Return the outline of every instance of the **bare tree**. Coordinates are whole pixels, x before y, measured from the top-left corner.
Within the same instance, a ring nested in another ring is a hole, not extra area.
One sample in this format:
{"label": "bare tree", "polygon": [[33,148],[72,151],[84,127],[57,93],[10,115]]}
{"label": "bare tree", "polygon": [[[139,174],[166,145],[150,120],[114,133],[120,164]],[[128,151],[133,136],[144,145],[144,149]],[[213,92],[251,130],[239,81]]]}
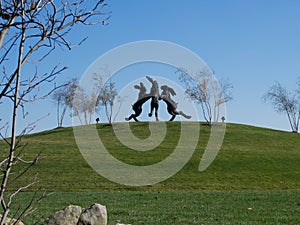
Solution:
{"label": "bare tree", "polygon": [[68,108],[71,109],[72,109],[73,105],[73,102],[76,90],[78,89],[78,79],[74,78],[73,78],[62,87],[56,90],[55,91],[52,95],[53,100],[55,100],[57,105],[57,123],[58,127],[62,127],[63,125],[63,120],[65,115]]}
{"label": "bare tree", "polygon": [[227,80],[222,80],[219,82],[212,77],[210,71],[204,70],[198,72],[195,79],[191,76],[187,70],[183,68],[179,68],[176,72],[179,76],[180,81],[185,85],[186,94],[193,100],[200,105],[202,110],[203,116],[208,125],[212,125],[214,123],[218,122],[220,115],[219,116],[221,104],[222,105],[232,99],[232,95],[231,91],[233,87],[231,83]]}
{"label": "bare tree", "polygon": [[[217,122],[219,121],[220,113],[220,107],[221,105],[230,101],[233,99],[232,91],[233,87],[232,83],[227,79],[221,79],[218,83],[219,87],[218,89],[216,86],[216,90],[219,90],[215,92],[216,95],[215,100],[214,121]],[[217,84],[217,81],[215,81],[216,82]]]}
{"label": "bare tree", "polygon": [[96,106],[97,99],[97,95],[94,90],[92,92],[83,88],[79,86],[78,87],[75,94],[72,105],[72,116],[78,118],[81,124],[90,124],[92,121],[92,116],[95,110]]}
{"label": "bare tree", "polygon": [[292,132],[296,132],[296,134],[299,130],[300,112],[300,80],[298,84],[299,85],[299,89],[294,92],[290,92],[279,83],[278,82],[272,85],[268,91],[264,94],[263,99],[266,102],[271,102],[274,108],[274,110],[280,113],[284,113],[287,115],[290,126],[292,130]]}
{"label": "bare tree", "polygon": [[[101,110],[104,110],[104,113],[109,125],[114,121],[119,112],[124,98],[121,98],[118,94],[116,87],[115,89],[115,84],[110,77],[104,85],[103,80],[103,76],[95,73],[91,80],[88,84],[81,84],[77,89],[73,101],[72,116],[77,119],[80,124],[90,124],[92,120],[94,113],[102,114]],[[104,71],[107,72],[107,70]]]}
{"label": "bare tree", "polygon": [[[37,68],[38,63],[42,62],[45,58],[59,46],[71,49],[73,46],[68,39],[71,30],[79,25],[86,25],[105,24],[110,15],[106,10],[106,5],[103,0],[94,1],[78,0],[68,1],[40,0],[0,0],[0,62],[3,76],[0,80],[0,101],[4,104],[11,102],[12,116],[10,120],[10,139],[0,133],[9,149],[8,154],[0,161],[0,166],[3,171],[0,193],[0,201],[3,213],[0,221],[0,225],[3,225],[9,213],[13,198],[15,194],[28,187],[34,184],[35,180],[31,183],[23,187],[18,188],[8,199],[5,195],[12,168],[17,162],[23,162],[31,166],[37,161],[38,157],[29,162],[22,159],[19,150],[21,140],[23,135],[27,132],[29,128],[25,128],[17,137],[17,127],[18,109],[24,107],[24,103],[38,100],[49,96],[57,87],[54,86],[44,93],[39,92],[41,85],[53,82],[56,76],[62,73],[67,67],[54,66],[48,73],[41,74]],[[20,218],[27,213],[25,212],[20,215]],[[26,73],[23,72],[26,64]],[[80,45],[85,38],[77,44]],[[22,170],[19,175],[23,174]]]}
{"label": "bare tree", "polygon": [[105,113],[107,119],[109,124],[111,125],[113,120],[113,116],[114,102],[117,97],[119,101],[117,90],[116,90],[115,86],[115,82],[111,82],[113,81],[110,79],[109,80],[100,90],[100,93],[98,94],[96,106],[97,106],[99,110],[99,107],[104,107]]}

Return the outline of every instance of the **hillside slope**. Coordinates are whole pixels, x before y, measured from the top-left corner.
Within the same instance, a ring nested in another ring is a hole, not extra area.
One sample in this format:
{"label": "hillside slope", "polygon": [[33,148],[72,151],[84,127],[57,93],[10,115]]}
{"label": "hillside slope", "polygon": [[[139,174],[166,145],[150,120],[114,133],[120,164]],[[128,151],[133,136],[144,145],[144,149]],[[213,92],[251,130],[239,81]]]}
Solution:
{"label": "hillside slope", "polygon": [[[174,176],[156,185],[144,187],[128,187],[111,182],[97,174],[84,160],[76,145],[72,128],[61,128],[26,136],[22,142],[28,144],[22,154],[29,160],[41,150],[41,160],[27,173],[9,187],[13,189],[18,186],[29,182],[38,172],[39,183],[35,188],[50,191],[104,191],[128,189],[133,190],[160,190],[164,191],[181,190],[231,190],[254,189],[260,190],[271,189],[300,189],[300,135],[298,134],[236,124],[227,124],[225,139],[217,157],[207,170],[199,172],[198,167],[210,133],[210,127],[201,125],[200,134],[200,140],[192,157],[185,167]],[[167,122],[168,135],[158,148],[152,151],[143,152],[133,151],[123,146],[114,135],[112,127],[100,125],[97,128],[103,142],[113,156],[127,163],[138,165],[149,165],[162,160],[172,152],[179,134],[180,122]],[[146,138],[149,134],[148,123],[131,123],[130,127],[135,135],[141,138]]]}

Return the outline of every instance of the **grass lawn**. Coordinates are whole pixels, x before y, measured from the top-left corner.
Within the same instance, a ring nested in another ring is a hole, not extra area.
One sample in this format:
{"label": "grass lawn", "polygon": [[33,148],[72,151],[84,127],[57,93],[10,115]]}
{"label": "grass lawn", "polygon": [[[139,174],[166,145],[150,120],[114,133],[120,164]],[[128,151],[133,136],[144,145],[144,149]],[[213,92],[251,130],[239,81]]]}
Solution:
{"label": "grass lawn", "polygon": [[[124,191],[116,192],[57,192],[53,193],[41,202],[38,206],[38,210],[34,217],[30,217],[23,221],[29,224],[33,224],[38,221],[41,222],[56,210],[59,210],[71,204],[79,205],[85,208],[95,202],[99,202],[107,206],[108,216],[108,225],[114,225],[118,222],[133,224],[157,225],[174,224],[182,225],[195,224],[219,225],[220,224],[247,224],[252,225],[261,224],[292,225],[300,224],[300,190],[282,190],[256,191],[244,190],[242,191],[187,191],[165,192]],[[18,196],[18,202],[27,202],[32,194],[27,192]]]}
{"label": "grass lawn", "polygon": [[[227,124],[226,133],[222,147],[213,163],[203,172],[198,172],[198,167],[210,134],[210,127],[200,125],[200,136],[198,145],[192,157],[185,167],[172,177],[160,183],[143,187],[129,187],[111,182],[97,174],[85,161],[77,148],[73,134],[72,128],[61,128],[30,135],[23,138],[22,142],[27,145],[22,154],[25,158],[30,159],[41,151],[41,160],[24,176],[10,183],[9,190],[12,191],[21,185],[27,184],[38,172],[39,182],[32,190],[19,194],[16,205],[25,203],[34,190],[45,191],[52,194],[45,199],[38,206],[37,218],[30,217],[23,221],[32,224],[40,218],[44,219],[50,214],[71,204],[75,204],[85,207],[97,202],[107,206],[109,218],[109,224],[115,225],[118,220],[124,223],[139,224],[265,224],[300,224],[300,135],[292,133],[236,124]],[[154,150],[145,152],[133,151],[123,146],[115,136],[112,127],[99,124],[97,130],[103,142],[113,156],[125,162],[135,165],[149,165],[162,160],[172,152],[180,133],[180,122],[167,122],[167,135],[163,142]],[[130,123],[131,129],[138,138],[146,138],[149,134],[148,123]],[[0,142],[0,148],[5,150],[5,145]],[[19,170],[20,166],[14,169]]]}

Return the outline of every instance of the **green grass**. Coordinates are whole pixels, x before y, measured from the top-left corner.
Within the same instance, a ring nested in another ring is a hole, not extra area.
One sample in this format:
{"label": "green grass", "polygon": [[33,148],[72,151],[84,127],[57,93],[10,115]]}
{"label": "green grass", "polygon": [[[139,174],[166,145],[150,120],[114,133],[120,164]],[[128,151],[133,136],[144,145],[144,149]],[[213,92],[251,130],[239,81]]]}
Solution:
{"label": "green grass", "polygon": [[[28,143],[23,154],[28,159],[33,158],[38,152],[42,152],[40,162],[25,176],[21,177],[11,188],[27,183],[29,179],[38,173],[40,183],[35,187],[47,191],[84,191],[123,190],[169,191],[179,190],[231,190],[254,189],[260,190],[273,189],[298,189],[300,185],[300,134],[272,130],[242,125],[228,124],[223,145],[216,158],[209,168],[203,172],[198,172],[198,167],[209,136],[210,128],[206,126],[201,126],[199,143],[194,154],[186,166],[174,176],[163,182],[152,186],[137,188],[125,186],[113,183],[102,177],[90,168],[81,155],[75,143],[72,128],[57,129],[27,136],[23,139],[23,143]],[[113,155],[124,162],[137,165],[148,165],[162,160],[170,154],[177,143],[175,137],[179,137],[179,122],[168,123],[168,135],[159,147],[151,151],[141,152],[128,149],[121,144],[114,135],[112,127],[99,125],[98,130],[102,140]],[[148,123],[132,123],[131,128],[138,135],[146,137],[148,130]]]}
{"label": "green grass", "polygon": [[[192,157],[185,167],[172,177],[158,184],[141,187],[129,187],[111,182],[97,174],[84,160],[76,146],[72,128],[61,128],[30,135],[24,137],[22,143],[27,144],[22,154],[27,160],[32,158],[41,151],[41,160],[28,173],[9,185],[11,191],[33,179],[34,175],[38,173],[39,182],[31,191],[36,190],[54,193],[45,199],[40,206],[38,217],[44,218],[56,210],[63,208],[69,204],[76,204],[86,207],[95,202],[107,205],[109,216],[109,224],[115,224],[117,219],[125,223],[142,224],[300,224],[299,214],[300,208],[300,135],[293,133],[235,124],[227,124],[226,133],[222,147],[213,163],[203,172],[198,172],[198,167],[210,134],[210,127],[200,125],[200,136],[198,145]],[[115,137],[112,127],[108,126],[98,125],[97,130],[103,142],[113,156],[125,162],[135,165],[149,165],[162,160],[172,153],[180,134],[180,122],[167,122],[168,133],[166,137],[159,147],[151,151],[144,152],[134,151],[123,146]],[[130,123],[131,130],[138,138],[147,138],[149,134],[148,123]],[[21,193],[19,202],[25,202],[31,192]],[[183,204],[188,207],[182,209]]]}
{"label": "green grass", "polygon": [[[132,191],[110,192],[56,192],[49,196],[38,206],[38,210],[34,217],[26,218],[25,222],[28,224],[41,223],[44,219],[55,211],[63,208],[71,204],[79,205],[84,208],[95,202],[99,202],[107,206],[108,216],[108,225],[114,225],[119,221],[123,223],[151,225],[180,224],[184,225],[197,224],[206,224],[213,225],[226,224],[230,225],[235,224],[247,224],[251,225],[266,224],[274,224],[279,225],[296,224],[300,224],[300,191],[295,190],[243,191],[182,191],[172,192],[150,192]],[[32,194],[28,192],[18,196],[20,202],[27,202]]]}

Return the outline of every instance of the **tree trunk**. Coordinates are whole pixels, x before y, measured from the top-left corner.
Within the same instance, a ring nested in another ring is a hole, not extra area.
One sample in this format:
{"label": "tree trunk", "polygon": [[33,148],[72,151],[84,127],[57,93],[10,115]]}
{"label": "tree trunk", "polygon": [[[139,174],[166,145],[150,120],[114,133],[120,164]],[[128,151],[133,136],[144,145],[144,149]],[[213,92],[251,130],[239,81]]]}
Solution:
{"label": "tree trunk", "polygon": [[[5,204],[4,194],[6,190],[8,179],[9,176],[11,171],[14,159],[14,155],[16,148],[16,138],[17,118],[17,114],[19,103],[19,98],[20,78],[21,74],[22,60],[24,46],[25,38],[26,40],[25,33],[25,23],[23,23],[22,24],[22,34],[19,47],[18,58],[17,72],[15,88],[15,92],[13,98],[14,99],[13,106],[12,128],[11,137],[10,150],[8,158],[7,166],[4,174],[2,180],[0,195],[0,199],[2,207],[4,212],[1,219],[0,225],[3,225],[10,210],[10,206]],[[24,22],[24,10],[22,10],[22,18],[23,22]]]}
{"label": "tree trunk", "polygon": [[59,126],[60,127],[64,126],[63,125],[63,120],[66,112],[67,106],[65,106],[62,113],[60,117]]}

